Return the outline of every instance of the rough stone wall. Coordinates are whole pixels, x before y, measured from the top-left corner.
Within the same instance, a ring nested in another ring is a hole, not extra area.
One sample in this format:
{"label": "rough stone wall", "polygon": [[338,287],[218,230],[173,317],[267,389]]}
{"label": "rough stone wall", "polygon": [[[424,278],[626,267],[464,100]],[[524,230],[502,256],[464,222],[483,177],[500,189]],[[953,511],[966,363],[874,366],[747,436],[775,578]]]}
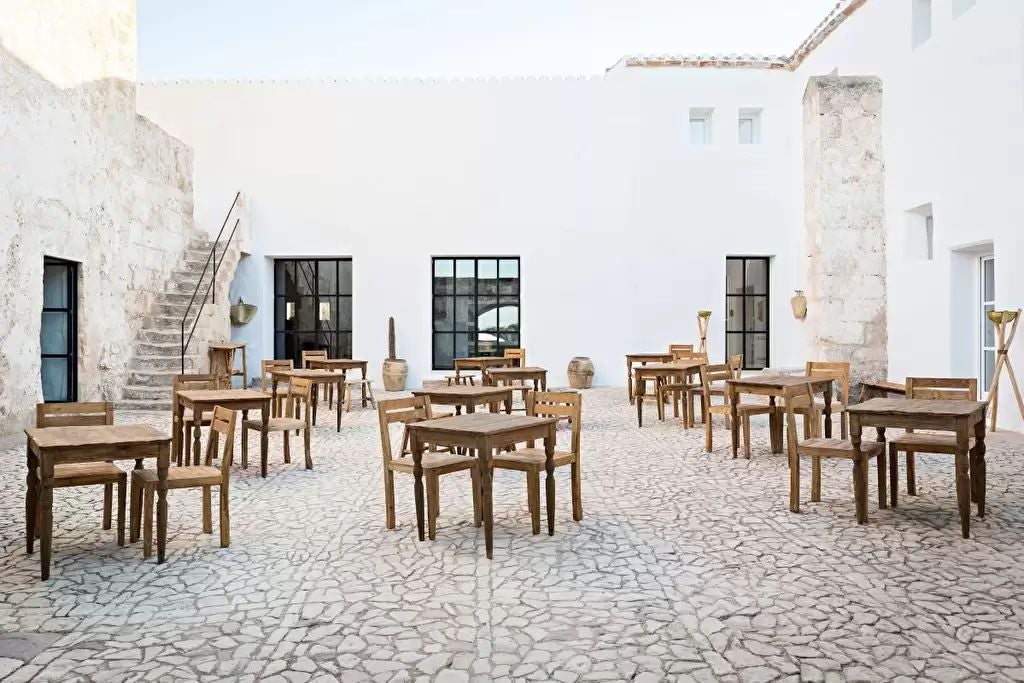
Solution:
{"label": "rough stone wall", "polygon": [[877,77],[820,77],[809,79],[804,98],[804,165],[806,242],[809,265],[807,286],[808,310],[806,324],[816,359],[850,361],[855,385],[860,378],[883,378],[887,372],[886,245],[884,198],[884,161],[882,145],[882,83]]}
{"label": "rough stone wall", "polygon": [[[172,270],[181,262],[187,242],[193,236],[192,153],[188,147],[136,113],[134,82],[116,78],[79,82],[80,76],[134,71],[134,2],[100,0],[46,3],[31,0],[3,4],[0,55],[0,433],[16,431],[30,422],[35,403],[41,400],[39,344],[43,256],[52,256],[79,262],[79,400],[116,400],[120,395],[136,335]],[[48,51],[65,38],[68,22],[54,19],[50,35],[41,17],[60,15],[62,6],[75,6],[71,14],[90,28],[64,56],[72,63],[64,71]],[[62,87],[29,65],[6,45],[27,45],[31,59],[42,58],[50,75],[63,73],[70,86]],[[99,55],[89,61],[89,44]]]}

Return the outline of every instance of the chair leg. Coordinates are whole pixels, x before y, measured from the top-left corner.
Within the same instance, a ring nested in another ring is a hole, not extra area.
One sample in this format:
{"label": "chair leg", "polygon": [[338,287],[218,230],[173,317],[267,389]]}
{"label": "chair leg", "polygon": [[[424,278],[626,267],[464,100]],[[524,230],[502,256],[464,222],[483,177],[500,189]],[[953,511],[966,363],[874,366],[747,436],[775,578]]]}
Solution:
{"label": "chair leg", "polygon": [[[192,424],[186,421],[184,432],[184,465],[189,465],[190,463],[192,440]],[[178,465],[182,465],[180,461]]]}
{"label": "chair leg", "polygon": [[118,501],[117,524],[117,540],[120,547],[125,546],[125,522],[127,483],[127,475],[122,473],[118,482]]}
{"label": "chair leg", "polygon": [[820,456],[812,456],[812,475],[811,498],[812,502],[821,502],[821,460]]}
{"label": "chair leg", "polygon": [[889,485],[890,505],[895,509],[898,505],[898,489],[899,481],[898,458],[898,451],[895,444],[889,443],[889,450],[888,464],[889,472]]}
{"label": "chair leg", "polygon": [[247,469],[248,465],[248,429],[244,422],[243,423],[241,429],[241,460],[243,469]]}
{"label": "chair leg", "polygon": [[220,541],[221,548],[225,548],[230,546],[230,522],[228,492],[228,487],[222,484],[219,488],[219,499],[220,517],[219,521]]}
{"label": "chair leg", "polygon": [[575,461],[571,463],[571,491],[572,497],[573,519],[578,522],[583,519],[582,492],[581,489],[581,471],[579,462]]}
{"label": "chair leg", "polygon": [[310,471],[313,467],[313,464],[311,456],[311,430],[307,428],[303,430],[304,451],[305,461],[305,468]]}
{"label": "chair leg", "polygon": [[880,509],[886,509],[888,506],[886,477],[887,479],[887,461],[886,452],[884,448],[877,458],[877,466],[879,506]]}
{"label": "chair leg", "polygon": [[481,486],[480,473],[478,467],[474,467],[470,469],[471,475],[473,492],[472,496],[474,512],[474,525],[479,528],[482,524],[481,503]]}
{"label": "chair leg", "polygon": [[853,461],[854,492],[855,500],[856,516],[858,524],[863,524],[867,523],[867,488],[866,483],[867,468],[863,457]]}
{"label": "chair leg", "polygon": [[750,442],[750,432],[751,428],[750,417],[748,414],[744,414],[743,416],[737,419],[741,419],[744,453],[745,457],[749,459],[751,455]]}
{"label": "chair leg", "polygon": [[396,527],[395,514],[394,477],[394,472],[389,469],[385,469],[384,474],[384,491],[386,519],[386,529],[392,530]]}
{"label": "chair leg", "polygon": [[432,542],[436,537],[436,525],[438,513],[438,503],[440,494],[439,489],[439,477],[435,474],[427,474],[425,478],[427,499],[428,529],[428,537]]}
{"label": "chair leg", "polygon": [[800,455],[796,453],[789,463],[790,477],[790,508],[791,512],[800,512],[800,487],[801,483],[800,468]]}
{"label": "chair leg", "polygon": [[102,519],[102,530],[111,530],[112,520],[113,492],[113,484],[109,483],[104,485]]}
{"label": "chair leg", "polygon": [[539,472],[535,470],[531,470],[526,473],[528,498],[531,517],[532,534],[536,535],[540,534],[541,519],[540,510],[540,479]]}
{"label": "chair leg", "polygon": [[344,391],[344,408],[345,412],[351,412],[351,386],[346,383]]}
{"label": "chair leg", "polygon": [[212,534],[212,509],[211,486],[202,486],[202,523],[203,533]]}
{"label": "chair leg", "polygon": [[139,540],[143,503],[143,493],[144,485],[140,482],[133,479],[131,486],[131,491],[130,495],[131,499],[129,515],[129,542],[133,543]]}
{"label": "chair leg", "polygon": [[283,441],[284,461],[286,464],[291,462],[290,453],[290,440],[289,442],[290,435],[288,430],[283,431]]}
{"label": "chair leg", "polygon": [[915,458],[915,453],[910,451],[906,452],[907,474],[907,483],[908,495],[917,496],[916,485]]}
{"label": "chair leg", "polygon": [[845,441],[848,437],[848,425],[847,414],[844,410],[840,414],[840,420],[841,438]]}
{"label": "chair leg", "polygon": [[144,487],[143,520],[143,555],[147,560],[152,554],[153,520],[153,512],[155,488],[146,484]]}

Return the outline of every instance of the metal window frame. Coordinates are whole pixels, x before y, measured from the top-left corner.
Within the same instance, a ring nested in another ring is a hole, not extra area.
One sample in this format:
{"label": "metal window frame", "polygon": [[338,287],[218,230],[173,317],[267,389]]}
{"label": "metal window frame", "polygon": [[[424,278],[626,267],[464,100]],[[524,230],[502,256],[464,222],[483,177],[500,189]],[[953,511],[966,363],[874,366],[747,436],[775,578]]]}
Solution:
{"label": "metal window frame", "polygon": [[986,377],[985,366],[985,353],[989,351],[995,353],[997,349],[995,339],[992,346],[986,346],[985,339],[986,325],[994,325],[987,317],[985,306],[992,305],[995,310],[995,299],[989,300],[985,299],[985,262],[992,262],[992,274],[993,294],[995,287],[995,254],[986,254],[978,258],[978,274],[979,280],[978,298],[980,319],[981,325],[979,329],[979,349],[978,360],[979,364],[978,373],[979,380],[978,385],[979,397],[983,398],[987,394],[993,377]]}
{"label": "metal window frame", "polygon": [[[480,293],[479,261],[494,260],[498,262],[498,290],[494,296],[497,302],[496,308],[501,308],[503,297],[500,293],[500,261],[515,261],[517,265],[517,274],[518,292],[515,296],[519,322],[519,327],[516,333],[520,343],[514,346],[497,343],[495,352],[503,352],[505,348],[518,348],[522,341],[522,276],[521,257],[513,255],[485,255],[479,256],[461,255],[439,255],[431,257],[429,294],[431,315],[431,367],[433,371],[454,370],[454,362],[448,366],[440,366],[436,364],[436,334],[449,334],[452,342],[452,357],[455,358],[455,338],[457,334],[466,334],[470,336],[468,354],[473,357],[480,353],[477,347],[480,329],[458,329],[454,318],[455,300],[459,297],[473,297],[474,315],[478,316]],[[456,294],[454,290],[455,280],[455,261],[473,260],[473,294]],[[434,309],[434,298],[451,298],[453,306],[452,330],[435,330]],[[437,261],[452,261],[453,293],[440,295],[435,294],[436,277],[435,269]],[[503,295],[510,298],[512,295]]]}
{"label": "metal window frame", "polygon": [[[44,402],[55,403],[76,402],[78,398],[78,293],[79,263],[45,255],[43,260],[44,268],[43,278],[45,281],[45,266],[60,266],[68,269],[66,299],[68,307],[49,307],[43,305],[40,316],[40,321],[44,312],[57,312],[66,314],[68,318],[68,329],[66,353],[60,354],[50,354],[42,352],[42,341],[40,337],[40,358],[64,358],[68,365],[66,394],[67,398],[63,400]],[[42,366],[40,372],[40,382],[42,387]]]}
{"label": "metal window frame", "polygon": [[[766,363],[764,367],[770,367],[771,349],[770,333],[771,327],[771,256],[726,256],[725,333],[724,345],[726,359],[729,353],[728,346],[729,334],[740,334],[744,361],[744,370],[759,370],[764,368],[749,366],[746,342],[749,335],[764,335],[765,339]],[[747,300],[756,297],[765,299],[765,327],[763,331],[746,329],[747,315]],[[764,293],[746,293],[747,283],[747,262],[760,261],[764,263],[765,274]],[[742,275],[742,294],[729,294],[728,267],[730,261],[737,261],[741,263]],[[728,306],[730,298],[738,298],[742,300],[741,313],[741,329],[729,329]]]}
{"label": "metal window frame", "polygon": [[[290,257],[274,258],[273,288],[274,308],[274,359],[286,359],[284,340],[290,335],[295,338],[301,335],[312,335],[318,344],[321,339],[327,339],[329,345],[341,348],[340,338],[346,333],[349,337],[349,356],[352,352],[354,320],[354,310],[352,304],[354,297],[354,266],[350,270],[352,280],[349,284],[349,294],[341,294],[340,271],[340,264],[344,262],[353,263],[352,257],[314,257],[308,258]],[[313,265],[313,294],[302,294],[292,298],[278,291],[279,271],[288,264],[308,263]],[[298,301],[306,298],[314,300],[315,329],[309,330],[301,329],[289,330],[277,328],[279,307],[285,305],[288,300]],[[337,305],[341,299],[348,299],[353,313],[349,329],[324,330],[319,319],[318,302],[322,299],[330,299]],[[319,281],[320,267],[321,263],[332,263],[335,268],[335,294],[321,294],[319,290]],[[300,358],[291,358],[297,365],[300,361],[301,351],[297,342],[295,346]]]}

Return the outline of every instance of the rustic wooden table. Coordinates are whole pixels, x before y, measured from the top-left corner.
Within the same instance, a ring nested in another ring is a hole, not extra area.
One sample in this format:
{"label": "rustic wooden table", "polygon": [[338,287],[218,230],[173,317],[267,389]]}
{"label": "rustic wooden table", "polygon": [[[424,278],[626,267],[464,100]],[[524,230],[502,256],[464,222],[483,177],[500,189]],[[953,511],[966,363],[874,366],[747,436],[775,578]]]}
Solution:
{"label": "rustic wooden table", "polygon": [[[824,430],[825,438],[832,438],[832,418],[831,414],[832,392],[834,377],[812,377],[804,375],[757,375],[748,377],[726,380],[729,390],[732,449],[734,459],[738,454],[740,435],[740,426],[738,418],[738,407],[743,394],[762,396],[768,396],[770,406],[776,407],[776,399],[783,397],[786,388],[810,383],[813,391],[822,393],[824,402]],[[783,453],[783,420],[778,410],[772,410],[769,414],[769,433],[772,453]]]}
{"label": "rustic wooden table", "polygon": [[[307,358],[306,363],[308,369],[324,369],[334,371],[341,370],[343,377],[350,369],[359,369],[361,373],[361,379],[365,380],[367,377],[367,371],[368,361],[357,359],[339,359]],[[362,407],[366,408],[367,404],[366,384],[363,384],[361,397],[362,401]],[[339,396],[339,403],[342,398]]]}
{"label": "rustic wooden table", "polygon": [[[272,397],[263,391],[249,389],[229,390],[187,390],[178,392],[178,418],[175,423],[173,448],[175,457],[181,464],[182,443],[184,439],[183,420],[185,407],[192,409],[194,415],[201,415],[212,410],[217,405],[233,410],[242,410],[242,420],[246,420],[250,409],[260,409],[262,418],[261,441],[261,476],[265,478],[267,474],[268,440],[267,428],[270,417]],[[200,424],[195,422],[192,452],[197,465],[201,455],[200,436]]]}
{"label": "rustic wooden table", "polygon": [[905,396],[906,394],[906,385],[901,383],[892,382],[885,380],[864,380],[860,382],[859,402],[863,402],[875,398],[884,398],[891,394]]}
{"label": "rustic wooden table", "polygon": [[488,368],[507,367],[513,367],[517,359],[509,357],[466,357],[464,358],[455,358],[454,363],[455,375],[458,377],[463,370],[477,369],[484,373]]}
{"label": "rustic wooden table", "polygon": [[[957,400],[897,399],[875,398],[848,407],[851,439],[856,456],[860,453],[862,427],[876,427],[877,441],[885,442],[885,428],[920,429],[953,432],[956,436],[955,474],[957,498],[963,538],[970,538],[970,504],[973,499],[977,504],[979,517],[984,517],[985,509],[986,470],[985,459],[985,417],[987,406],[986,402]],[[892,475],[894,470],[890,468],[890,486],[894,489],[898,482]],[[973,429],[975,447],[969,447]]]}
{"label": "rustic wooden table", "polygon": [[495,413],[476,413],[419,422],[407,425],[412,448],[415,499],[419,540],[425,540],[424,519],[424,501],[422,457],[425,445],[474,449],[479,462],[481,475],[481,511],[483,519],[486,555],[490,560],[493,556],[492,459],[494,450],[511,447],[518,443],[543,438],[545,454],[547,523],[549,536],[554,534],[555,489],[554,470],[555,431],[556,419]]}
{"label": "rustic wooden table", "polygon": [[504,402],[506,413],[511,413],[513,393],[512,387],[455,385],[442,387],[417,389],[410,392],[415,396],[426,396],[430,398],[431,404],[442,405],[450,405],[455,407],[457,414],[461,414],[464,407],[466,413],[474,413],[477,405],[488,405],[492,406],[492,412],[498,412],[493,410],[494,406],[500,402]]}
{"label": "rustic wooden table", "polygon": [[170,436],[148,425],[101,425],[34,428],[25,430],[27,435],[26,546],[28,554],[33,553],[37,505],[41,507],[42,526],[39,530],[41,579],[48,580],[50,572],[53,525],[52,505],[53,475],[55,465],[131,459],[136,461],[136,468],[141,468],[144,459],[155,458],[158,476],[157,491],[157,556],[159,564],[165,561],[167,518],[167,477],[170,460]]}
{"label": "rustic wooden table", "polygon": [[[693,359],[670,362],[659,362],[649,363],[633,366],[632,370],[634,378],[630,385],[635,386],[635,402],[637,413],[638,427],[642,427],[643,399],[646,392],[646,381],[651,378],[657,383],[673,377],[682,382],[687,381],[690,376],[699,371],[700,366],[704,364],[703,360]],[[664,420],[664,405],[661,400],[656,400],[659,420]]]}
{"label": "rustic wooden table", "polygon": [[319,392],[318,388],[320,384],[337,386],[339,399],[337,408],[336,423],[336,431],[340,433],[342,407],[341,400],[345,378],[345,374],[323,369],[273,369],[269,369],[271,376],[271,394],[274,406],[276,405],[279,380],[295,377],[309,379],[312,383],[312,424],[316,426],[318,399]]}
{"label": "rustic wooden table", "polygon": [[503,367],[501,368],[492,368],[484,370],[484,377],[487,384],[498,387],[503,382],[507,384],[518,381],[525,382],[532,382],[534,390],[547,391],[547,370],[539,367]]}

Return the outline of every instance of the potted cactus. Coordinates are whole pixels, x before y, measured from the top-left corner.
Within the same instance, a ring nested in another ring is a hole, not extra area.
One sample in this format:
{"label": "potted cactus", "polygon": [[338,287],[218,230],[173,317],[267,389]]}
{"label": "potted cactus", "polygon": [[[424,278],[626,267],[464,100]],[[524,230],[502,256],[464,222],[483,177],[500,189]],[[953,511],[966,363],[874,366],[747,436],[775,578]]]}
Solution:
{"label": "potted cactus", "polygon": [[385,391],[404,391],[408,373],[408,366],[405,360],[396,357],[396,340],[394,318],[389,316],[388,331],[388,343],[389,351],[387,359],[384,361],[382,374]]}

